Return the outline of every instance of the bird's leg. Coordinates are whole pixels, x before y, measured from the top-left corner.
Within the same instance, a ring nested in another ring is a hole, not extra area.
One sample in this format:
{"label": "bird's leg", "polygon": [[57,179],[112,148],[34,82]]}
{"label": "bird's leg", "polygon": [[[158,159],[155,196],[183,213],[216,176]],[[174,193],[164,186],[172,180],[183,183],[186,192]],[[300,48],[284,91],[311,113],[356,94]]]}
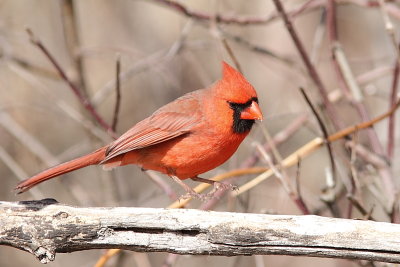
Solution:
{"label": "bird's leg", "polygon": [[212,181],[214,180],[205,179],[197,176],[190,178],[194,181],[211,184],[214,188],[213,189],[208,195],[208,196],[213,197],[213,196],[219,189],[228,190],[237,190],[238,188],[234,185],[227,183],[222,183],[218,181]]}
{"label": "bird's leg", "polygon": [[200,194],[194,191],[191,187],[186,184],[181,180],[177,177],[173,175],[170,175],[171,178],[183,188],[187,193],[186,195],[179,197],[184,199],[189,198],[196,198],[202,200],[200,201],[204,201],[208,198],[206,197],[208,196]]}

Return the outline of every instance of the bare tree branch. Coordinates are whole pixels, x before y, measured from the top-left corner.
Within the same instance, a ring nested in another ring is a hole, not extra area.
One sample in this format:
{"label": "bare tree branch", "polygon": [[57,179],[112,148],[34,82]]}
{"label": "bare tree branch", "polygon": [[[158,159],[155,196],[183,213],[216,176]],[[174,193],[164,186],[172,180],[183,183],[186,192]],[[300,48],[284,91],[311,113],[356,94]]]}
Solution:
{"label": "bare tree branch", "polygon": [[336,130],[342,128],[343,128],[343,123],[339,118],[335,108],[329,100],[327,90],[322,81],[315,67],[312,63],[305,48],[296,31],[294,27],[290,18],[284,8],[280,0],[273,0],[274,4],[284,23],[287,30],[291,37],[293,42],[297,49],[301,57],[311,79],[314,83],[318,90],[322,99],[322,101],[331,120]]}
{"label": "bare tree branch", "polygon": [[115,105],[113,118],[112,125],[111,127],[114,132],[116,132],[116,128],[117,126],[119,113],[120,109],[121,97],[120,80],[121,60],[120,55],[117,55],[116,66],[116,101]]}
{"label": "bare tree branch", "polygon": [[[169,0],[152,0],[152,1],[168,7],[176,11],[181,14],[199,21],[207,21],[212,20],[214,16],[217,22],[221,24],[234,24],[244,26],[268,24],[278,19],[279,15],[275,12],[266,16],[238,15],[239,16],[224,14],[216,14],[216,16],[196,10],[192,10],[181,3]],[[300,15],[313,11],[326,5],[326,0],[311,0],[295,7],[288,11],[288,15],[294,18]],[[371,0],[336,0],[338,4],[343,5],[351,4],[357,6],[368,8],[376,8],[380,7],[379,2]],[[396,3],[386,3],[386,13],[396,19],[400,19],[400,11]]]}
{"label": "bare tree branch", "polygon": [[39,201],[28,201],[16,203],[0,202],[0,244],[15,247],[32,253],[43,263],[55,260],[55,253],[64,253],[90,249],[111,248],[120,248],[142,252],[165,251],[180,254],[203,255],[226,255],[224,256],[267,254],[355,259],[400,263],[400,245],[398,241],[400,234],[400,225],[380,222],[330,218],[315,216],[266,215],[178,209],[130,208],[79,208],[58,204],[54,199],[46,199]]}
{"label": "bare tree branch", "polygon": [[[393,114],[389,117],[388,132],[387,154],[389,160],[393,160],[395,147],[395,114]],[[400,66],[400,59],[399,55],[396,59],[395,64],[393,71],[391,90],[389,103],[391,105],[396,102],[397,98],[399,80]],[[400,44],[398,48],[400,49]]]}
{"label": "bare tree branch", "polygon": [[110,125],[101,117],[92,104],[83,94],[81,90],[67,77],[67,75],[60,65],[43,44],[34,34],[30,28],[27,28],[27,33],[29,34],[31,42],[40,49],[56,69],[61,78],[67,83],[72,91],[84,107],[92,116],[110,135],[116,139],[116,133],[112,129]]}
{"label": "bare tree branch", "polygon": [[299,89],[310,108],[316,119],[324,137],[326,144],[330,160],[331,167],[331,171],[334,183],[333,187],[334,186],[336,185],[336,175],[335,164],[332,147],[331,144],[328,139],[329,134],[327,128],[324,123],[320,115],[319,115],[317,110],[313,104],[311,100],[305,91],[304,88],[300,87]]}

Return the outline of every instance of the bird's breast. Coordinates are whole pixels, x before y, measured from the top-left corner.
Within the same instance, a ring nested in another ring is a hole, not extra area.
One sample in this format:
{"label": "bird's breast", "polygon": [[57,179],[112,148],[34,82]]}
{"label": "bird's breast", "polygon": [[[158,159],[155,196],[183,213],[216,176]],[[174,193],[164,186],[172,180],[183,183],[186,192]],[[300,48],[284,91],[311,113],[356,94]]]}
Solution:
{"label": "bird's breast", "polygon": [[[190,178],[213,169],[222,164],[231,157],[247,134],[233,134],[228,131],[225,133],[216,133],[209,129],[209,131],[193,132],[177,138],[146,148],[138,150],[135,154],[135,163],[141,166],[145,169],[155,170],[170,175],[174,175],[182,179]],[[128,159],[128,155],[125,157]]]}

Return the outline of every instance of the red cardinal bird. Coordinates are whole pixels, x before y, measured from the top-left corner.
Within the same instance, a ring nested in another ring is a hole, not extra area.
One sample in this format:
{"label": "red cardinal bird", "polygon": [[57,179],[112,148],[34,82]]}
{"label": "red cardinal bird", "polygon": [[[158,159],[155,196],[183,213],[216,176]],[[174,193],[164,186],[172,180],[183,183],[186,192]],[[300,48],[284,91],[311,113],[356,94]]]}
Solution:
{"label": "red cardinal bird", "polygon": [[250,131],[255,121],[262,119],[262,114],[258,104],[257,94],[252,85],[237,71],[223,61],[223,78],[207,88],[188,93],[155,111],[151,116],[141,121],[135,125],[115,141],[89,154],[48,169],[18,184],[15,189],[20,193],[27,191],[32,187],[48,179],[91,165],[99,164],[108,169],[129,164],[135,164],[146,170],[154,170],[168,175],[183,186],[191,196],[200,196],[180,180],[190,178],[197,181],[212,183],[214,182],[197,176],[222,164],[230,158]]}

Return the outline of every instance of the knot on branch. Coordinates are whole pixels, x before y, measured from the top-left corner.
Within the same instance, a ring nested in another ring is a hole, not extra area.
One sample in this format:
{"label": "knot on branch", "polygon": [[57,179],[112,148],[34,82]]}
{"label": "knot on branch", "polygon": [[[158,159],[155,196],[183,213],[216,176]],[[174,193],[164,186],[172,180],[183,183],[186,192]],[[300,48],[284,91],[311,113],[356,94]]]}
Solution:
{"label": "knot on branch", "polygon": [[40,262],[45,264],[51,262],[49,261],[54,261],[55,257],[55,251],[53,250],[51,250],[41,246],[42,247],[39,247],[32,253],[38,258]]}

